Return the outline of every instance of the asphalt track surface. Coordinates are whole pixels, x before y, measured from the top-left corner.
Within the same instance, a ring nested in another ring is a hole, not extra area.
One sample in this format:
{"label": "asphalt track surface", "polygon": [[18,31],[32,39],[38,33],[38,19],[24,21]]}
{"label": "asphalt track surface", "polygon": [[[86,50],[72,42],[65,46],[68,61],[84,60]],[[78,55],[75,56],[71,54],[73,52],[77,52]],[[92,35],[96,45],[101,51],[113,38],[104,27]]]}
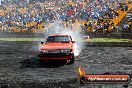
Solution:
{"label": "asphalt track surface", "polygon": [[[46,64],[40,64],[36,55],[37,55],[37,51],[39,44],[39,42],[7,42],[1,41],[0,44],[0,88],[79,88],[124,88],[122,84],[107,84],[109,85],[103,84],[90,84],[86,85],[78,86],[77,81],[77,70],[78,66],[83,66],[86,70],[87,68],[87,73],[92,74],[101,74],[105,73],[114,74],[123,74],[127,73],[128,74],[132,74],[132,47],[95,47],[85,46],[79,56],[76,60],[74,64],[70,65],[65,65],[65,63],[60,61],[57,61],[49,62]],[[130,83],[128,88],[132,88],[132,83]]]}

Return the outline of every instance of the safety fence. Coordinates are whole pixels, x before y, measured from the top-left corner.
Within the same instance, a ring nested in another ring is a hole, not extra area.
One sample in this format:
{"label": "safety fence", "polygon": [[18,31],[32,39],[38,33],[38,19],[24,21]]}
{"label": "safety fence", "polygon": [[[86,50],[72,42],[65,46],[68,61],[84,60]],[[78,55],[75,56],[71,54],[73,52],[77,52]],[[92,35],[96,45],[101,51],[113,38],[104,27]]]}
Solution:
{"label": "safety fence", "polygon": [[[0,34],[0,38],[43,38],[49,35],[49,33],[48,32],[38,33],[33,33],[31,32],[27,33],[23,33],[17,32],[19,33],[9,32],[1,31]],[[85,32],[81,32],[79,33],[83,36],[81,37],[85,36],[89,36],[91,38],[121,38],[128,39],[132,39],[132,34],[130,33],[119,33],[121,34],[115,33],[107,33],[109,34],[105,33],[91,33]]]}

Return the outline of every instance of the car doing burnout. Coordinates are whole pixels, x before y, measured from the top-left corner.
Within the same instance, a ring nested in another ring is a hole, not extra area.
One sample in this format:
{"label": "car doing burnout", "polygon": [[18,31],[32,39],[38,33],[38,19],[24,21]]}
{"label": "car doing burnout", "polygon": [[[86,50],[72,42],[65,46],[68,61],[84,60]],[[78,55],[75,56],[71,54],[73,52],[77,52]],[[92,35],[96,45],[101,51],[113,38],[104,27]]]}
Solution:
{"label": "car doing burnout", "polygon": [[41,42],[41,44],[39,48],[39,55],[38,55],[41,62],[52,60],[63,60],[67,62],[69,64],[75,63],[74,62],[75,58],[74,57],[74,47],[75,41],[72,41],[72,39],[70,35],[52,35],[48,36],[48,37],[45,43]]}

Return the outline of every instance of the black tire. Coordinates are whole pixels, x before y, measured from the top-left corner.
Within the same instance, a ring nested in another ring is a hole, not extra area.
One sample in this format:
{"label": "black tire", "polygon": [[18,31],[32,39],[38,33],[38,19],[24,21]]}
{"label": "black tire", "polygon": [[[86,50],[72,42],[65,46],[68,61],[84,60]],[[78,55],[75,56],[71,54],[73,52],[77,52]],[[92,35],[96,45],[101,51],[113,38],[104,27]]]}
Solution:
{"label": "black tire", "polygon": [[66,64],[69,65],[73,64],[75,62],[75,58],[73,54],[72,58],[67,62],[66,60]]}

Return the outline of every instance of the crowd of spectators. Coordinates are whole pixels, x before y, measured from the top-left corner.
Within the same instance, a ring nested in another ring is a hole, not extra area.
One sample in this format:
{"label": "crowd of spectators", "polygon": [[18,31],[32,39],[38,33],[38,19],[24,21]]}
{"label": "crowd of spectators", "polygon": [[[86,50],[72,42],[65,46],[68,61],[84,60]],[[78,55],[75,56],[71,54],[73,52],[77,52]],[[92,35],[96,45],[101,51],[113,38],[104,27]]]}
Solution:
{"label": "crowd of spectators", "polygon": [[[0,29],[5,30],[11,30],[8,28],[13,28],[13,27],[21,29],[26,29],[26,31],[31,31],[31,29],[44,29],[45,25],[55,21],[56,20],[62,20],[63,24],[64,22],[65,24],[68,28],[70,24],[73,24],[77,22],[77,21],[80,22],[80,26],[83,31],[97,32],[98,31],[105,32],[103,31],[108,30],[109,26],[111,25],[114,27],[113,23],[110,23],[110,19],[114,18],[114,17],[118,16],[118,13],[116,11],[120,8],[124,8],[123,4],[122,4],[124,0],[46,0],[42,2],[36,1],[29,3],[30,2],[15,4],[17,3],[5,3],[0,6],[0,22],[1,27],[3,26],[5,27]],[[125,6],[125,10],[129,7]],[[72,26],[71,29],[74,29]],[[18,1],[20,0],[16,0]]]}
{"label": "crowd of spectators", "polygon": [[125,33],[123,32],[128,33],[132,33],[132,17],[131,15],[129,19],[127,19],[126,23],[124,23],[122,32]]}

